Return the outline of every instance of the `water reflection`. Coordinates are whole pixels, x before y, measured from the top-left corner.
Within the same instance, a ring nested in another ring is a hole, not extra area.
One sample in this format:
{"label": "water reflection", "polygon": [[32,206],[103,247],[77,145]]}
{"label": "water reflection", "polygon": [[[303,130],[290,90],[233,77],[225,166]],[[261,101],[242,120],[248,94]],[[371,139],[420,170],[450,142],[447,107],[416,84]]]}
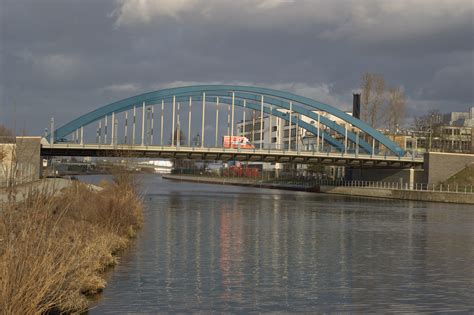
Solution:
{"label": "water reflection", "polygon": [[165,181],[146,176],[147,198],[146,223],[135,244],[124,256],[121,263],[112,274],[102,299],[92,314],[125,312],[138,313],[205,311],[209,310],[239,312],[263,311],[308,312],[364,312],[368,311],[391,312],[457,311],[466,312],[474,310],[474,241],[474,211],[465,206],[333,197],[322,195],[226,186],[198,185]]}

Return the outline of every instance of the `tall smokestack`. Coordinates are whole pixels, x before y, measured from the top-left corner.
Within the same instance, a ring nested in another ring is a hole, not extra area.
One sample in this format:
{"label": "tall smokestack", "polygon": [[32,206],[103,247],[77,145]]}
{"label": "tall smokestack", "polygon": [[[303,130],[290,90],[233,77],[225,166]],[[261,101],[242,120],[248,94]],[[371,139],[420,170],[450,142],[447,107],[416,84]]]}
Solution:
{"label": "tall smokestack", "polygon": [[360,119],[360,94],[358,93],[354,93],[353,96],[353,117],[359,119]]}

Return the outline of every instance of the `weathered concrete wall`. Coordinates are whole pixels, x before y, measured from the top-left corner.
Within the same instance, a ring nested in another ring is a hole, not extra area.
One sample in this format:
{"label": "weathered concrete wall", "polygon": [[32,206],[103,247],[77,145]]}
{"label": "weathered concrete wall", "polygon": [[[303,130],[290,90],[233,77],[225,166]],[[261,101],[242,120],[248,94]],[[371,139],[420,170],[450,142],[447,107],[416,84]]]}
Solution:
{"label": "weathered concrete wall", "polygon": [[437,184],[446,180],[452,176],[459,172],[469,165],[474,163],[474,154],[462,154],[446,153],[430,152],[424,154],[424,164],[425,176],[423,180],[425,183],[432,184]]}
{"label": "weathered concrete wall", "polygon": [[371,188],[348,187],[321,186],[319,191],[325,193],[358,196],[399,199],[435,202],[442,202],[466,204],[474,204],[474,194],[468,194],[448,192],[417,191],[411,190],[395,190]]}
{"label": "weathered concrete wall", "polygon": [[12,173],[14,173],[13,164],[14,159],[16,150],[16,143],[1,143],[0,146],[0,187],[7,186]]}
{"label": "weathered concrete wall", "polygon": [[0,144],[0,157],[2,157],[0,162],[0,186],[7,186],[25,183],[37,180],[41,177],[41,156],[40,137],[16,137],[16,143]]}
{"label": "weathered concrete wall", "polygon": [[30,181],[39,179],[41,175],[41,144],[40,146],[41,137],[29,137],[24,136],[16,138],[16,156],[18,167],[18,176],[26,177]]}
{"label": "weathered concrete wall", "polygon": [[[381,182],[400,183],[410,183],[410,169],[404,169],[400,170],[394,169],[350,169],[346,171],[347,176],[347,180],[375,181]],[[414,175],[414,183],[420,183],[424,181],[424,174],[422,169],[413,169]]]}

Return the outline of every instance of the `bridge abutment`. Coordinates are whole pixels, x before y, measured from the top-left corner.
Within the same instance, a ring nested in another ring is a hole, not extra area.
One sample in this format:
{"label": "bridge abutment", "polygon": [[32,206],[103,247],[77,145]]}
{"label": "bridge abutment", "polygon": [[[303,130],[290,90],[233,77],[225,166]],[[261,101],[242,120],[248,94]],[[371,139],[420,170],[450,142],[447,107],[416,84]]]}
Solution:
{"label": "bridge abutment", "polygon": [[474,154],[468,154],[444,153],[438,152],[430,152],[424,154],[424,176],[423,181],[429,185],[438,184],[445,181],[451,177],[464,169],[470,165],[474,164]]}

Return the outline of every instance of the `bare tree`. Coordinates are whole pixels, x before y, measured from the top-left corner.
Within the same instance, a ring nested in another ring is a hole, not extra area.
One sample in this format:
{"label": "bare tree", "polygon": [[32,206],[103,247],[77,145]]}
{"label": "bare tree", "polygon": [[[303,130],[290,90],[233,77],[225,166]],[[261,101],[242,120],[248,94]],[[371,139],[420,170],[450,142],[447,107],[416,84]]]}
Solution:
{"label": "bare tree", "polygon": [[382,75],[367,73],[362,74],[362,86],[361,84],[362,92],[361,98],[362,104],[362,119],[368,123],[373,127],[376,128],[378,123],[381,118],[381,110],[385,101],[385,81]]}
{"label": "bare tree", "polygon": [[423,135],[426,137],[425,146],[424,146],[426,150],[431,150],[432,146],[432,142],[433,138],[441,136],[442,117],[441,113],[437,110],[432,110],[426,114],[421,116],[415,117],[414,122],[414,128],[418,133]]}
{"label": "bare tree", "polygon": [[387,113],[386,121],[390,132],[395,132],[400,125],[402,124],[405,117],[405,105],[406,105],[404,92],[400,86],[396,88],[392,88],[388,90],[387,97],[387,109],[386,113]]}
{"label": "bare tree", "polygon": [[442,124],[442,115],[439,110],[432,110],[427,113],[427,114],[415,117],[414,122],[414,127],[416,131],[428,131],[430,130],[437,131]]}

